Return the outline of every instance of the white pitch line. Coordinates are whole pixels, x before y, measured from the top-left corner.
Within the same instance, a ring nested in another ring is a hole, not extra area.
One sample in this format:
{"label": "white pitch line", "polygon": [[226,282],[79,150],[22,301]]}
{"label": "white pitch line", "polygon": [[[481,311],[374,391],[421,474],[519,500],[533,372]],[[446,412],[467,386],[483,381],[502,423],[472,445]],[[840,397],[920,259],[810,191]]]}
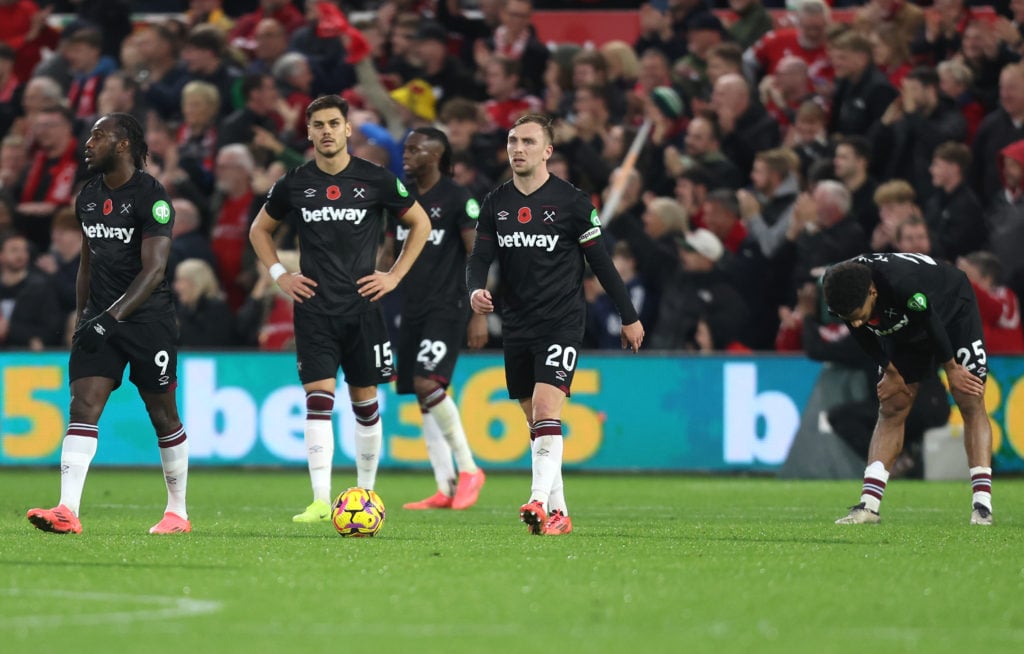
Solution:
{"label": "white pitch line", "polygon": [[0,628],[33,627],[64,625],[90,625],[100,623],[117,624],[197,616],[218,611],[223,607],[222,602],[178,597],[108,593],[53,590],[15,589],[0,589],[0,596],[16,598],[41,597],[99,602],[131,602],[144,604],[150,607],[123,611],[100,612],[71,615],[61,614],[8,615],[0,616]]}

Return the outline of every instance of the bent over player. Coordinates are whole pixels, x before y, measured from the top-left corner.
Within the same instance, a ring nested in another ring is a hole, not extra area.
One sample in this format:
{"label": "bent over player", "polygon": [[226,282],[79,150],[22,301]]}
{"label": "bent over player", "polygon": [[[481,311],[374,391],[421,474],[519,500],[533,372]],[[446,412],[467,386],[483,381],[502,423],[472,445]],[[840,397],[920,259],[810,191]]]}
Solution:
{"label": "bent over player", "polygon": [[138,388],[155,431],[169,500],[163,518],[148,531],[154,534],[184,533],[192,530],[186,509],[188,444],[175,402],[178,328],[170,292],[165,279],[174,215],[167,193],[158,181],[143,171],[148,151],[142,127],[132,115],[114,112],[97,120],[85,145],[84,160],[89,172],[100,173],[86,184],[76,200],[76,213],[84,234],[77,283],[77,326],[73,339],[69,365],[71,396],[69,422],[61,453],[61,498],[54,509],[30,509],[26,516],[38,529],[58,533],[80,533],[79,508],[87,472],[97,449],[99,418],[110,395],[120,384],[126,366],[130,366],[129,380]]}
{"label": "bent over player", "polygon": [[[357,486],[374,489],[382,441],[382,430],[378,411],[377,386],[396,377],[392,349],[379,300],[396,287],[421,251],[430,231],[429,219],[401,182],[388,170],[347,153],[347,140],[351,133],[347,100],[331,94],[312,101],[306,109],[308,137],[314,144],[314,159],[286,173],[268,192],[268,198],[249,231],[254,250],[280,288],[295,301],[294,318],[298,373],[306,394],[307,411],[304,435],[314,502],[292,519],[297,522],[330,521],[331,473],[334,444],[332,417],[338,367],[343,369],[356,422],[355,435]],[[394,212],[410,231],[404,248],[388,272],[376,271],[377,247],[384,228],[384,209]],[[282,220],[290,223],[299,236],[300,272],[288,272],[279,261],[273,235]]]}
{"label": "bent over player", "polygon": [[[473,459],[456,405],[446,392],[461,348],[467,336],[467,318],[470,314],[465,284],[465,264],[467,252],[472,249],[475,221],[479,214],[479,206],[467,191],[452,181],[452,149],[445,134],[436,128],[422,127],[412,131],[406,138],[402,164],[412,184],[410,191],[428,214],[432,227],[427,243],[404,282],[398,350],[398,394],[415,393],[422,411],[424,439],[438,489],[433,495],[420,501],[404,504],[405,509],[466,509],[477,501],[486,476]],[[486,316],[473,313],[468,326],[470,348],[478,349],[487,342]],[[399,225],[390,225],[385,251],[406,240],[410,231]]]}
{"label": "bent over player", "polygon": [[600,218],[585,193],[548,172],[546,164],[552,153],[553,132],[548,118],[529,114],[518,119],[508,134],[507,151],[514,178],[492,191],[483,201],[473,250],[466,269],[472,310],[480,314],[494,311],[492,295],[485,287],[489,265],[496,257],[501,270],[504,359],[509,398],[518,400],[530,427],[533,474],[529,501],[520,508],[520,518],[533,534],[562,535],[573,531],[566,504],[561,470],[563,446],[560,413],[570,390],[584,331],[585,307],[582,285],[585,259],[614,303],[622,319],[622,344],[636,352],[642,344],[644,329],[602,240]]}
{"label": "bent over player", "polygon": [[845,320],[855,338],[879,366],[881,377],[876,388],[881,407],[870,443],[860,502],[851,508],[848,515],[837,520],[837,524],[879,523],[879,510],[891,466],[902,449],[906,419],[916,397],[919,381],[941,364],[946,373],[951,393],[963,415],[965,444],[973,492],[970,524],[992,525],[991,478],[991,430],[983,398],[988,369],[981,319],[973,290],[964,272],[922,254],[882,253],[856,257],[828,268],[823,278],[824,297],[831,312]]}

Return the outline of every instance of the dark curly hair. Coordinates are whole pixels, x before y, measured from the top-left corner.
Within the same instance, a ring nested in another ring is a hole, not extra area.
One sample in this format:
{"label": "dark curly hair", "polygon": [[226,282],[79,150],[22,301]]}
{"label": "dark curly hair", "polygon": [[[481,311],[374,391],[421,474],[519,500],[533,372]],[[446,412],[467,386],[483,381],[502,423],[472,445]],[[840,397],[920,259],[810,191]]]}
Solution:
{"label": "dark curly hair", "polygon": [[823,290],[826,304],[831,312],[838,316],[843,317],[847,316],[863,306],[868,297],[873,282],[871,269],[866,265],[856,261],[850,260],[831,266],[825,273],[823,279]]}
{"label": "dark curly hair", "polygon": [[134,166],[139,169],[144,168],[148,157],[148,146],[146,142],[144,129],[138,120],[131,114],[120,112],[114,112],[105,117],[113,122],[119,138],[127,139],[130,144],[130,151]]}

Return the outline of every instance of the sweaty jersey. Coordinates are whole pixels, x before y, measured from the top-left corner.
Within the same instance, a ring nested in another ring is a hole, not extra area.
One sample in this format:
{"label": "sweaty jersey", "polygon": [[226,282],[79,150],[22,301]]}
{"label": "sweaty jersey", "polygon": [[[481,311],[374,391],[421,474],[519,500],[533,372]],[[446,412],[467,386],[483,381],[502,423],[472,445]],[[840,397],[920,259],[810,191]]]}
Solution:
{"label": "sweaty jersey", "polygon": [[[492,191],[484,200],[477,226],[477,241],[467,272],[470,290],[484,287],[490,253],[495,252],[500,268],[503,332],[506,341],[515,343],[550,337],[556,335],[578,341],[582,339],[586,311],[582,287],[585,249],[592,251],[588,256],[594,268],[594,258],[601,256],[601,263],[610,261],[601,239],[600,220],[586,193],[552,174],[541,187],[529,195],[524,195],[510,180]],[[595,272],[623,315],[623,324],[630,324],[637,319],[621,279],[612,268],[610,277],[603,266]]]}
{"label": "sweaty jersey", "polygon": [[[167,192],[154,177],[137,169],[129,181],[116,189],[108,189],[101,174],[86,183],[76,200],[76,215],[87,238],[90,255],[89,298],[85,315],[93,316],[106,310],[123,295],[142,269],[141,247],[143,239],[153,237],[171,237],[175,214]],[[167,319],[175,314],[169,285],[163,279],[155,290],[124,321],[141,323]]]}
{"label": "sweaty jersey", "polygon": [[[479,206],[466,189],[458,185],[448,177],[442,176],[439,182],[421,196],[411,186],[410,191],[423,207],[431,221],[431,230],[427,242],[402,283],[404,296],[402,314],[404,320],[421,318],[432,313],[450,312],[465,307],[467,298],[465,280],[466,250],[462,235],[463,231],[473,229],[479,213]],[[389,233],[395,237],[396,254],[403,247],[410,230],[392,217],[389,220]]]}
{"label": "sweaty jersey", "polygon": [[930,340],[938,360],[943,363],[953,357],[953,350],[945,327],[959,318],[965,308],[976,310],[974,294],[964,273],[952,266],[937,262],[926,254],[876,253],[857,257],[852,260],[866,265],[872,270],[872,278],[878,294],[872,318],[860,328],[851,328],[851,332],[878,363],[886,363],[888,359],[883,354],[877,337],[889,339],[898,344]]}
{"label": "sweaty jersey", "polygon": [[320,170],[312,160],[286,173],[269,191],[265,210],[275,220],[288,222],[299,236],[301,273],[317,283],[314,296],[302,303],[301,310],[321,314],[359,314],[371,309],[372,303],[358,294],[357,280],[374,272],[378,245],[385,226],[385,209],[402,216],[415,202],[400,180],[386,169],[356,157],[352,157],[349,164],[342,172],[332,175]]}

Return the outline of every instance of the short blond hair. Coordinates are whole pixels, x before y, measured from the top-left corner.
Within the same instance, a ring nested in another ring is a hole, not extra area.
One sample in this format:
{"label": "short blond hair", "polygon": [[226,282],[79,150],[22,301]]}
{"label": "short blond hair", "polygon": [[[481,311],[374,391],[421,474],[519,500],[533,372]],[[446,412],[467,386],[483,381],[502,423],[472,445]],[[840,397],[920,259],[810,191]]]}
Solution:
{"label": "short blond hair", "polygon": [[896,179],[882,184],[878,186],[874,194],[873,199],[877,206],[888,204],[913,203],[916,198],[916,194],[912,186],[907,181],[900,179]]}
{"label": "short blond hair", "polygon": [[799,156],[790,149],[781,147],[759,152],[755,155],[755,160],[760,160],[772,171],[776,173],[779,177],[783,179],[798,169],[800,164]]}
{"label": "short blond hair", "polygon": [[622,40],[613,40],[604,44],[599,50],[611,68],[611,62],[614,61],[621,72],[622,77],[628,80],[632,80],[638,77],[640,68],[639,59],[634,48]]}
{"label": "short blond hair", "polygon": [[655,197],[647,206],[648,210],[657,215],[669,232],[675,232],[682,233],[686,231],[688,220],[688,213],[685,207],[676,200],[672,198],[664,197]]}

